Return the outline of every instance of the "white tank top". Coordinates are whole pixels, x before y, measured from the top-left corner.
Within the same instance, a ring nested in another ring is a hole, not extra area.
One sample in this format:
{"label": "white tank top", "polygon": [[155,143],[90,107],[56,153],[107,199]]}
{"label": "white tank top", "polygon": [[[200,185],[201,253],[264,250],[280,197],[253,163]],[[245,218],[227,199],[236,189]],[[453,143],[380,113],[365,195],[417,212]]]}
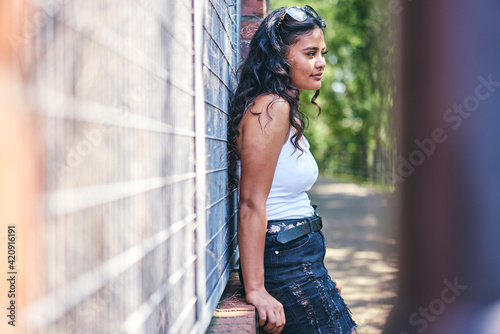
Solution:
{"label": "white tank top", "polygon": [[[290,139],[295,134],[291,127],[288,140],[283,146],[278,160],[270,192],[266,204],[268,220],[292,219],[312,216],[314,211],[306,191],[310,190],[317,179],[318,175],[318,167],[316,162],[309,149],[311,147],[303,135],[299,143],[304,151],[296,150]],[[240,174],[240,163],[238,160],[238,177]]]}

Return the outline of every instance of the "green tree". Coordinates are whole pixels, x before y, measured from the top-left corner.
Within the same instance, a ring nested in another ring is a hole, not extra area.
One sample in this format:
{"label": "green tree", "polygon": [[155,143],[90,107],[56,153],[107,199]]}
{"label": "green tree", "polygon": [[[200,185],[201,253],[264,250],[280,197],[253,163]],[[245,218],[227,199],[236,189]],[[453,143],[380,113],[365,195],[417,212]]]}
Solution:
{"label": "green tree", "polygon": [[313,92],[304,92],[302,98],[302,108],[310,117],[310,126],[306,134],[323,175],[346,176],[362,181],[391,184],[395,181],[391,177],[394,166],[395,148],[394,119],[392,115],[393,77],[392,65],[394,32],[390,21],[397,19],[398,10],[385,8],[386,4],[373,0],[310,0],[306,2],[285,0],[271,0],[272,9],[284,6],[303,6],[307,4],[313,7],[326,21],[325,40],[328,50],[327,61],[321,94],[317,101],[324,108],[321,116],[316,120],[317,109],[309,103]]}

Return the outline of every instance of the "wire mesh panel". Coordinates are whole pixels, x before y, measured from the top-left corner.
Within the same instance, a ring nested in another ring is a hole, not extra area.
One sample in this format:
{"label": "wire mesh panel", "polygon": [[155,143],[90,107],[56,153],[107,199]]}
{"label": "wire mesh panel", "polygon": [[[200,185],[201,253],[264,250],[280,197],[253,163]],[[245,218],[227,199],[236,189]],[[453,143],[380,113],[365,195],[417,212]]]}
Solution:
{"label": "wire mesh panel", "polygon": [[206,200],[207,206],[206,256],[207,300],[210,307],[214,308],[228,279],[231,266],[235,259],[236,236],[236,217],[235,192],[230,190],[227,169],[227,139],[228,103],[232,80],[237,63],[239,46],[238,42],[239,30],[238,9],[236,0],[207,0],[204,29],[205,35],[204,40],[205,44],[203,70],[205,84],[206,132],[206,149],[207,155],[206,166],[207,170],[206,181],[208,191]]}
{"label": "wire mesh panel", "polygon": [[[205,5],[205,48],[204,53],[205,109],[195,112],[195,62],[193,2],[189,0],[154,1],[150,0],[31,0],[27,2],[25,35],[15,41],[26,50],[24,64],[28,95],[38,122],[44,153],[44,172],[45,190],[43,194],[38,246],[32,246],[30,253],[41,265],[27,273],[28,301],[27,328],[30,333],[174,333],[202,332],[200,308],[210,315],[221,293],[235,252],[235,216],[234,197],[227,187],[226,129],[230,74],[237,59],[237,7],[235,2],[212,1]],[[204,134],[207,154],[202,164],[197,161],[195,119],[202,112],[206,123]],[[196,265],[200,256],[206,257],[207,300],[198,300]],[[196,190],[201,181],[207,185],[205,216],[201,221],[197,215]],[[197,235],[198,221],[207,222],[206,236]],[[204,241],[205,254],[201,254],[195,244]]]}

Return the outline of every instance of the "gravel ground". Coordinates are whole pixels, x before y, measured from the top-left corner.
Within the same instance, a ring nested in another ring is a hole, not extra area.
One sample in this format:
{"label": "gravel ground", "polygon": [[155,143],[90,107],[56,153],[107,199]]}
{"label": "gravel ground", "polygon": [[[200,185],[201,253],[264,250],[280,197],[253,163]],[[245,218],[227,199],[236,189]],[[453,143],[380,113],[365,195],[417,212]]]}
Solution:
{"label": "gravel ground", "polygon": [[390,213],[394,211],[394,194],[382,193],[371,188],[349,183],[326,179],[319,179],[309,193],[312,203],[318,205],[317,211],[323,218],[324,230],[327,246],[325,262],[330,274],[342,287],[342,295],[353,313],[353,317],[358,324],[358,334],[377,334],[382,333],[383,326],[395,300],[397,283],[397,251],[395,224]]}

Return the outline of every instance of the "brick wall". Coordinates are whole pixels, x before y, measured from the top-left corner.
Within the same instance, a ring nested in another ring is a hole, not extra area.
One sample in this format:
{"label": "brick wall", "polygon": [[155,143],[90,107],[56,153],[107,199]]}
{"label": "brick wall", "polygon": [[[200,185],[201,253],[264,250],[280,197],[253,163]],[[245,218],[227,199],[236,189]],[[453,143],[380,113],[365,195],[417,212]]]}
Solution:
{"label": "brick wall", "polygon": [[247,56],[250,41],[254,33],[263,19],[269,8],[269,0],[243,0],[241,6],[241,50],[241,57],[244,58]]}

